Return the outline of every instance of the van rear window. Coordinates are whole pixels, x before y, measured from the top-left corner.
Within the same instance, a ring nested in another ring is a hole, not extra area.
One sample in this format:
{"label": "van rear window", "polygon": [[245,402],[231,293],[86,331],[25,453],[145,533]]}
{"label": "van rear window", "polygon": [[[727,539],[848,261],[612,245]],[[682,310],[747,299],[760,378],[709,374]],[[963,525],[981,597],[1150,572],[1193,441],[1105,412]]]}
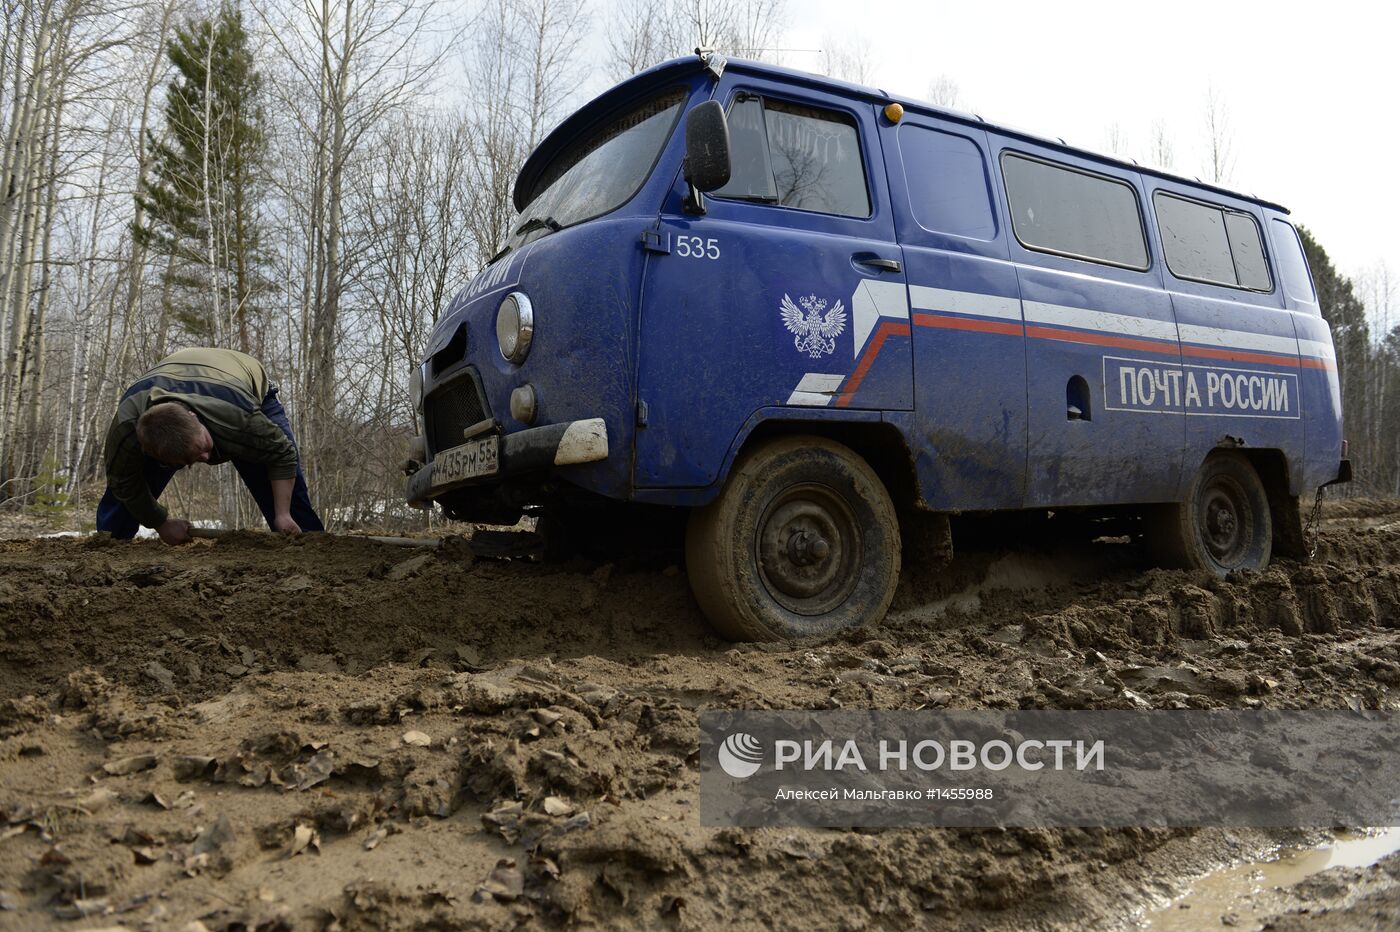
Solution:
{"label": "van rear window", "polygon": [[1183,279],[1260,291],[1271,291],[1272,283],[1256,222],[1249,215],[1158,191],[1153,197],[1158,225],[1168,266],[1174,276]]}
{"label": "van rear window", "polygon": [[1008,152],[1002,156],[1002,166],[1014,232],[1023,247],[1138,270],[1148,269],[1148,256],[1136,191],[1126,182]]}
{"label": "van rear window", "polygon": [[785,207],[850,217],[869,217],[871,209],[856,124],[850,116],[772,99],[742,95],[729,112],[732,168],[730,181],[711,196],[774,203]]}
{"label": "van rear window", "polygon": [[1294,300],[1308,304],[1314,304],[1317,300],[1309,273],[1307,263],[1294,227],[1285,221],[1273,219],[1272,240],[1278,252],[1279,267],[1286,291]]}

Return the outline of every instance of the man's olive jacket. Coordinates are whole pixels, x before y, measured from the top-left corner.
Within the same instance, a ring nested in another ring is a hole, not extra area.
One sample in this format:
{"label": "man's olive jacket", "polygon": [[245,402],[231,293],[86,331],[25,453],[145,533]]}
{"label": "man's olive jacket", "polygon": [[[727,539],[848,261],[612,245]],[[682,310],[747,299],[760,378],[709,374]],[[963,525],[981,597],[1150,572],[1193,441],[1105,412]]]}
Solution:
{"label": "man's olive jacket", "polygon": [[294,478],[298,460],[297,449],[286,433],[260,410],[266,396],[277,387],[270,383],[263,365],[250,355],[231,350],[211,348],[189,348],[170,354],[133,383],[121,399],[106,436],[105,455],[108,488],[140,524],[157,529],[166,519],[168,511],[158,504],[145,479],[145,456],[136,438],[136,424],[142,414],[154,404],[177,402],[193,411],[209,432],[215,444],[209,463],[222,463],[230,460],[266,464],[270,480]]}

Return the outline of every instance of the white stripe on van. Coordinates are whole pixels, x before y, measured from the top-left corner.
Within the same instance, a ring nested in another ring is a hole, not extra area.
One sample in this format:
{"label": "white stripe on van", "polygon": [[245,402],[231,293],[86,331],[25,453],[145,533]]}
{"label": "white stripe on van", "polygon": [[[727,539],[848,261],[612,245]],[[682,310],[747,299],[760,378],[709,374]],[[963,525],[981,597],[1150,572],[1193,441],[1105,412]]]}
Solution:
{"label": "white stripe on van", "polygon": [[985,294],[954,291],[919,285],[909,285],[912,306],[917,309],[954,314],[993,317],[1017,321],[1022,320],[1020,299]]}
{"label": "white stripe on van", "polygon": [[1179,324],[1180,334],[1183,343],[1203,344],[1229,348],[1254,350],[1292,356],[1298,356],[1298,340],[1294,337],[1283,337],[1243,331],[1186,324]]}
{"label": "white stripe on van", "polygon": [[787,401],[787,405],[827,406],[845,378],[843,374],[805,373]]}
{"label": "white stripe on van", "polygon": [[986,294],[951,290],[915,284],[908,285],[909,302],[902,301],[903,285],[864,279],[853,298],[855,322],[854,354],[859,357],[880,316],[908,319],[910,308],[948,314],[989,317],[1020,322],[1037,323],[1160,340],[1272,353],[1293,357],[1304,355],[1335,362],[1335,350],[1326,342],[1175,322]]}
{"label": "white stripe on van", "polygon": [[889,317],[907,320],[909,316],[908,298],[905,284],[901,282],[863,279],[852,297],[854,358],[859,357],[879,317]]}
{"label": "white stripe on van", "polygon": [[1177,342],[1177,325],[1172,322],[1032,301],[1024,301],[1026,322],[1072,327]]}
{"label": "white stripe on van", "polygon": [[1327,343],[1299,338],[1298,343],[1300,353],[1309,356],[1335,362],[1336,356],[1334,348]]}

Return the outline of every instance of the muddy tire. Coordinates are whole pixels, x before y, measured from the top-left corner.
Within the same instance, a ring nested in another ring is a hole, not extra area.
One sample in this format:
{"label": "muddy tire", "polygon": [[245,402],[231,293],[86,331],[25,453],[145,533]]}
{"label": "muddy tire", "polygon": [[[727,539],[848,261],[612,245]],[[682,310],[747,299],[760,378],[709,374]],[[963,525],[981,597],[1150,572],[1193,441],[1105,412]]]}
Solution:
{"label": "muddy tire", "polygon": [[893,598],[900,570],[900,531],[895,511],[883,483],[865,461],[846,446],[814,435],[778,438],[746,454],[736,463],[718,499],[691,514],[686,537],[686,560],[691,587],[704,612],[721,634],[733,640],[785,640],[824,635],[881,619]]}
{"label": "muddy tire", "polygon": [[1258,570],[1266,567],[1272,554],[1273,526],[1268,496],[1259,476],[1248,460],[1237,453],[1223,452],[1210,455],[1197,473],[1185,502],[1160,508],[1151,518],[1148,528],[1149,541],[1157,561],[1165,565],[1205,571],[1219,577],[1240,569]]}

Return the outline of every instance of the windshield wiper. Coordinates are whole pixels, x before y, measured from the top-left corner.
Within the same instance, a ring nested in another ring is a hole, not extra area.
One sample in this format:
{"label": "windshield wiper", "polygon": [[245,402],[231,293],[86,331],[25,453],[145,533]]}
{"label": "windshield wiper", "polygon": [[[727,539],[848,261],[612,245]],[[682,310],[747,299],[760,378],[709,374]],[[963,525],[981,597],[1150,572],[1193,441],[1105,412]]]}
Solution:
{"label": "windshield wiper", "polygon": [[530,231],[543,228],[547,228],[552,232],[556,232],[562,229],[562,225],[550,215],[543,217],[535,217],[528,219],[519,226],[514,232],[517,236]]}

